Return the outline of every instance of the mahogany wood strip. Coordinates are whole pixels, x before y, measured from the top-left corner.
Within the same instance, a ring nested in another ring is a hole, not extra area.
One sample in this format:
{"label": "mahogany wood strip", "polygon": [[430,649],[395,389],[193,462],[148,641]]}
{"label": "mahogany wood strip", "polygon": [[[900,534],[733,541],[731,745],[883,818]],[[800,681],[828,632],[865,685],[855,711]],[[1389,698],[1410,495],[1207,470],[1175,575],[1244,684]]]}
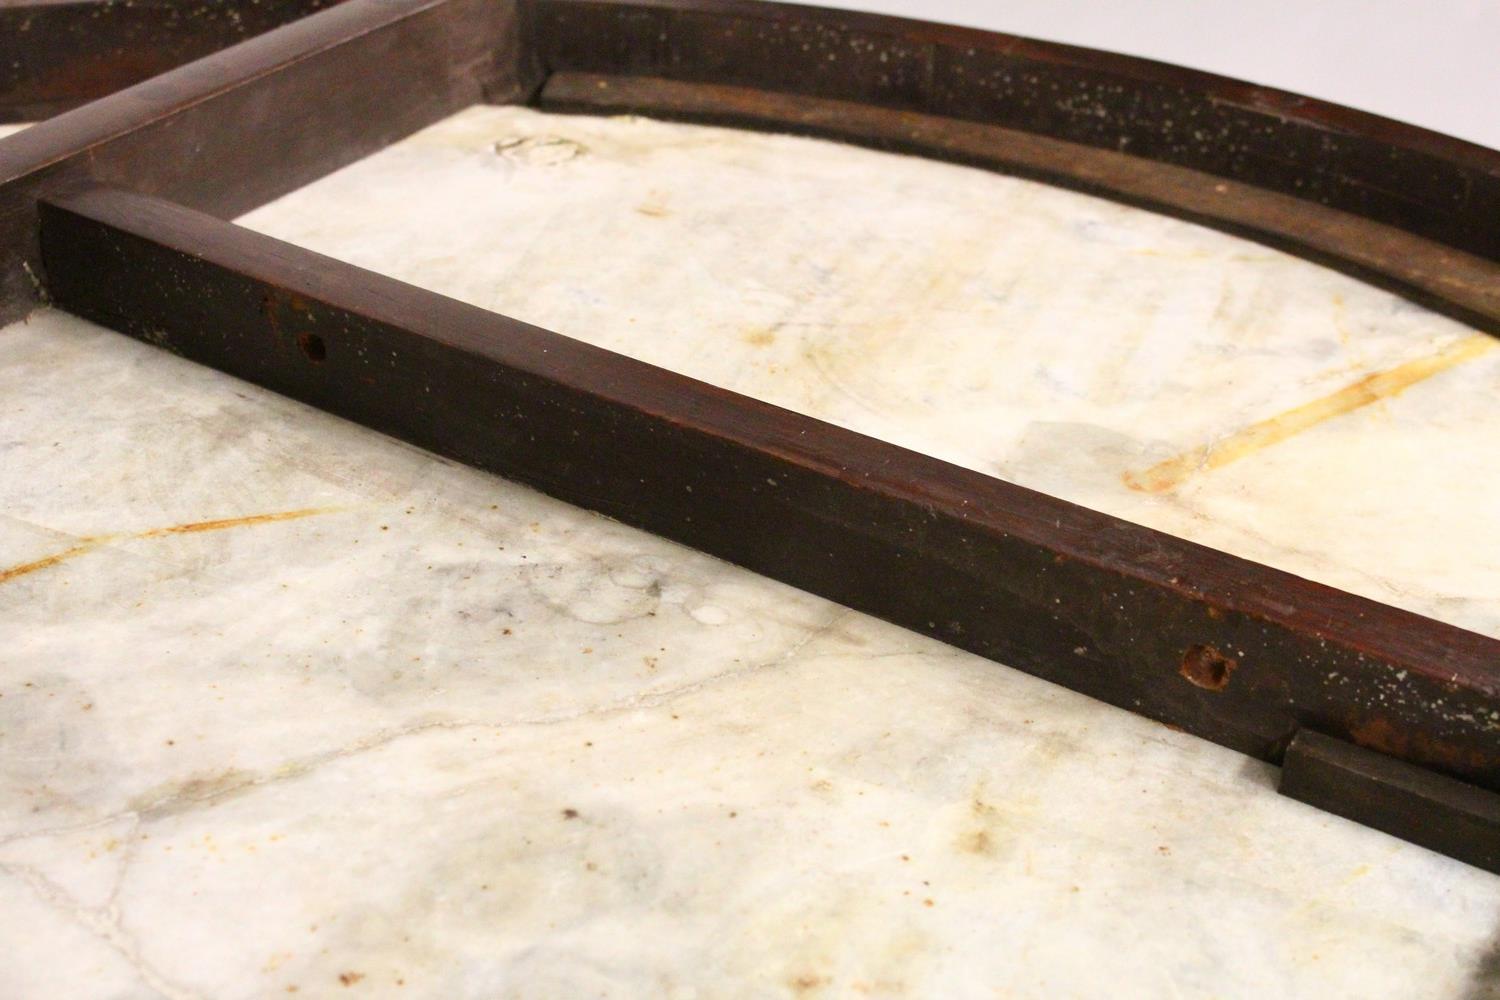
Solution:
{"label": "mahogany wood strip", "polygon": [[64,309],[431,450],[499,474],[847,605],[1262,758],[1277,761],[1298,728],[1313,728],[1493,788],[1500,787],[1500,642],[1335,590],[763,403],[344,264],[164,201],[118,191],[91,190],[43,206],[42,233],[48,288]]}
{"label": "mahogany wood strip", "polygon": [[163,196],[221,216],[242,213],[483,98],[510,99],[532,85],[519,79],[521,41],[515,4],[509,0],[352,0],[101,99],[0,141],[0,323],[24,315],[40,298],[36,203],[42,195],[99,180]]}
{"label": "mahogany wood strip", "polygon": [[[1500,153],[1401,124],[1285,93],[1148,61],[990,33],[863,14],[740,0],[349,0],[343,5],[92,104],[0,144],[0,322],[21,315],[38,300],[33,210],[36,196],[81,182],[107,182],[162,195],[220,215],[241,212],[367,153],[475,99],[526,100],[549,72],[548,103],[597,110],[628,107],[809,132],[1021,172],[1218,225],[1331,264],[1493,332],[1496,328],[1500,226]],[[614,80],[613,99],[589,98],[580,86]],[[89,0],[25,1],[19,8],[66,7]]]}
{"label": "mahogany wood strip", "polygon": [[1300,731],[1292,741],[1285,756],[1279,788],[1280,793],[1500,875],[1500,795],[1310,731]]}
{"label": "mahogany wood strip", "polygon": [[229,3],[194,0],[9,0],[0,4],[0,122],[39,121],[328,7],[343,0],[253,0]]}
{"label": "mahogany wood strip", "polygon": [[671,119],[802,134],[1001,171],[1109,198],[1245,236],[1351,274],[1493,334],[1500,334],[1500,264],[1367,218],[1208,173],[1006,127],[868,105],[715,84],[692,83],[648,77],[559,72],[548,77],[536,100],[545,110],[597,114],[636,113]]}
{"label": "mahogany wood strip", "polygon": [[1147,60],[994,33],[867,14],[745,0],[524,0],[535,12],[535,54],[547,72],[585,72],[735,86],[981,122],[1197,170],[1355,214],[1492,261],[1500,259],[1500,153],[1447,136],[1289,93]]}
{"label": "mahogany wood strip", "polygon": [[1401,123],[1287,93],[1146,60],[1004,35],[867,14],[736,0],[524,0],[534,9],[535,57],[549,76],[540,103],[550,109],[601,113],[625,111],[822,136],[1017,173],[1137,204],[1256,239],[1344,271],[1492,333],[1500,333],[1500,189],[1500,153]]}

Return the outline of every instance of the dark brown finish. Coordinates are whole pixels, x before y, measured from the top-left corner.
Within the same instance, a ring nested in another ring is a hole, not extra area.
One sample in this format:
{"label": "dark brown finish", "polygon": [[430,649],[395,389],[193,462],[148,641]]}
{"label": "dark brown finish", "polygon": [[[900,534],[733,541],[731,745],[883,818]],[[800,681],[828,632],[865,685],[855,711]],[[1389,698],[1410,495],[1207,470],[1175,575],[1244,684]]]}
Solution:
{"label": "dark brown finish", "polygon": [[829,11],[747,0],[527,0],[536,7],[537,55],[549,73],[580,72],[717,84],[975,121],[1191,169],[1359,215],[1500,262],[1500,154],[1456,139],[1283,92],[1146,60],[981,31],[853,12]]}
{"label": "dark brown finish", "polygon": [[[1297,731],[1316,730],[1491,789],[1500,788],[1500,642],[1308,582],[693,381],[259,236],[212,217],[240,213],[480,98],[583,111],[631,111],[814,134],[1032,176],[1215,225],[1353,272],[1492,332],[1500,332],[1500,153],[1347,109],[1143,60],[918,22],[739,0],[354,0],[124,91],[0,143],[0,320],[24,314],[47,286],[65,308],[357,421],[1267,760],[1279,761]],[[1292,789],[1312,772],[1299,749]]]}
{"label": "dark brown finish", "polygon": [[102,0],[0,0],[0,122],[36,121],[70,109],[325,8],[343,0]]}
{"label": "dark brown finish", "polygon": [[354,160],[487,95],[500,99],[518,96],[519,35],[514,4],[503,0],[354,0],[117,93],[0,141],[0,323],[21,316],[37,303],[39,295],[35,205],[40,196],[91,181],[114,182],[225,216],[241,213]]}
{"label": "dark brown finish", "polygon": [[1500,334],[1500,264],[1393,226],[1246,183],[1133,155],[999,126],[839,100],[790,95],[715,84],[687,83],[656,78],[557,72],[548,77],[537,101],[546,110],[599,114],[633,113],[665,118],[810,135],[1010,173],[1109,198],[1247,237],[1335,268],[1494,334]]}
{"label": "dark brown finish", "polygon": [[303,250],[165,202],[100,189],[43,207],[43,249],[50,288],[62,308],[439,453],[500,474],[840,602],[1265,759],[1277,760],[1298,727],[1311,726],[1492,787],[1500,787],[1500,734],[1493,725],[1500,643],[1119,520],[656,368]]}
{"label": "dark brown finish", "polygon": [[1500,795],[1443,776],[1321,734],[1304,730],[1296,734],[1285,755],[1279,789],[1280,793],[1495,873],[1500,873]]}

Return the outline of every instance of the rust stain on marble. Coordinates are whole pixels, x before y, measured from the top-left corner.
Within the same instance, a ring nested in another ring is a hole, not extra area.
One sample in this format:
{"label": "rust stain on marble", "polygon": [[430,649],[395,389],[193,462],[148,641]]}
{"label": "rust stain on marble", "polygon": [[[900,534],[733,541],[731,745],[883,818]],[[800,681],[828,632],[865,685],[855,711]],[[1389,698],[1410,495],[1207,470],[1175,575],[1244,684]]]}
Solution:
{"label": "rust stain on marble", "polygon": [[86,542],[46,557],[0,570],[0,584],[31,573],[48,568],[93,550],[100,543],[96,542]]}
{"label": "rust stain on marble", "polygon": [[242,517],[193,522],[145,531],[128,536],[132,538],[152,538],[170,535],[225,530],[241,527],[299,519],[335,512],[340,508],[306,508],[294,510],[254,515]]}
{"label": "rust stain on marble", "polygon": [[664,197],[659,192],[652,192],[643,202],[636,206],[635,210],[638,214],[652,218],[666,218],[672,214],[667,205]]}
{"label": "rust stain on marble", "polygon": [[338,507],[308,508],[223,519],[190,522],[136,532],[102,534],[83,537],[72,547],[39,559],[0,570],[0,584],[45,569],[86,554],[110,542],[158,538],[175,535],[226,530],[269,523],[294,520],[337,512],[343,509]]}
{"label": "rust stain on marble", "polygon": [[1397,395],[1434,376],[1488,353],[1498,345],[1489,337],[1475,335],[1429,355],[1366,376],[1340,390],[1245,427],[1223,439],[1193,449],[1139,472],[1127,472],[1122,478],[1127,486],[1139,492],[1160,493],[1174,489],[1196,473],[1217,469],[1275,445],[1327,421]]}

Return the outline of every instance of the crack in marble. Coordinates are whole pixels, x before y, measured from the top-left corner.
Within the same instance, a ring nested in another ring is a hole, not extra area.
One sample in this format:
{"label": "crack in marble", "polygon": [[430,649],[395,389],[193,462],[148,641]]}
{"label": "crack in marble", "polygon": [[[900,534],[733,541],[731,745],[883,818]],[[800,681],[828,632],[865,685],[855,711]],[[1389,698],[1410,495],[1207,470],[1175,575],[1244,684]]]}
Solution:
{"label": "crack in marble", "polygon": [[[85,906],[54,882],[29,865],[0,862],[0,872],[10,875],[28,887],[43,902],[68,917],[125,960],[145,984],[158,995],[169,1000],[208,1000],[205,995],[178,985],[142,958],[137,941],[122,927],[122,916],[117,904],[117,896],[130,860],[127,855],[106,905],[97,908]],[[134,855],[134,836],[129,839],[129,851]]]}

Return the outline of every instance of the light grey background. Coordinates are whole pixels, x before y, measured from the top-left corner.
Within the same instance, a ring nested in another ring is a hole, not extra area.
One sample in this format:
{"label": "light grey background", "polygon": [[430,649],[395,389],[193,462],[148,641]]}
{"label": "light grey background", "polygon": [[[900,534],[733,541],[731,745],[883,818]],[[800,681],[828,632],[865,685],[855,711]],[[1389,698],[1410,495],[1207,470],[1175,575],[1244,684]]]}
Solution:
{"label": "light grey background", "polygon": [[1236,77],[1371,111],[1500,149],[1500,0],[1139,0],[820,0],[820,5],[865,10],[971,26],[1138,55]]}

